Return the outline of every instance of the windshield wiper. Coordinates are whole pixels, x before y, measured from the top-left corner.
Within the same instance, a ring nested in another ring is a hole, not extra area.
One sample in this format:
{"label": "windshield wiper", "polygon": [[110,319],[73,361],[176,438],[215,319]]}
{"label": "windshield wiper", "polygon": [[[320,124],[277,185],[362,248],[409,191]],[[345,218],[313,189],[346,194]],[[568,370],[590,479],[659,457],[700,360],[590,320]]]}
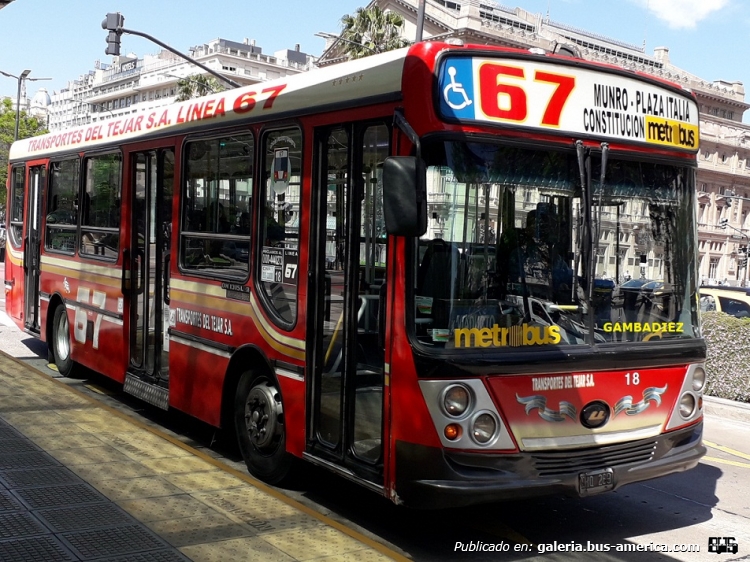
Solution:
{"label": "windshield wiper", "polygon": [[583,206],[583,210],[579,214],[577,228],[578,228],[577,245],[574,262],[572,289],[571,300],[575,302],[580,302],[578,295],[579,285],[578,287],[579,267],[581,265],[581,271],[586,273],[586,277],[590,271],[587,248],[591,248],[590,233],[590,211],[591,207],[589,191],[589,182],[590,170],[589,151],[584,146],[582,140],[577,140],[575,144],[576,148],[582,193],[581,199]]}
{"label": "windshield wiper", "polygon": [[586,149],[582,141],[578,140],[576,144],[576,148],[582,192],[583,211],[580,216],[582,232],[579,232],[575,262],[572,298],[577,301],[578,283],[577,279],[579,260],[583,260],[581,271],[585,272],[586,286],[586,299],[588,326],[588,343],[593,346],[594,342],[595,313],[594,308],[594,289],[596,274],[596,255],[601,226],[601,216],[609,145],[601,142],[601,165],[599,186],[598,215],[595,221],[593,215],[593,195],[591,185],[591,169],[590,150]]}

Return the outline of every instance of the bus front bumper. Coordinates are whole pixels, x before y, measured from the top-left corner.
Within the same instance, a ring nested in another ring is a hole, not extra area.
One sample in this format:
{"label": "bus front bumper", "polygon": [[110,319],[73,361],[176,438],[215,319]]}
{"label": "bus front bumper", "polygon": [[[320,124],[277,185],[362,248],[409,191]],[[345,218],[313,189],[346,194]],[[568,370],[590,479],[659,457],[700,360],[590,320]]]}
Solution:
{"label": "bus front bumper", "polygon": [[[457,452],[400,441],[396,443],[397,493],[401,503],[420,508],[444,508],[547,495],[563,495],[584,496],[616,489],[624,485],[690,469],[696,466],[706,450],[702,442],[702,422],[649,439],[595,448],[506,454]],[[607,486],[581,490],[581,476],[599,474],[604,471],[611,472],[611,481]]]}

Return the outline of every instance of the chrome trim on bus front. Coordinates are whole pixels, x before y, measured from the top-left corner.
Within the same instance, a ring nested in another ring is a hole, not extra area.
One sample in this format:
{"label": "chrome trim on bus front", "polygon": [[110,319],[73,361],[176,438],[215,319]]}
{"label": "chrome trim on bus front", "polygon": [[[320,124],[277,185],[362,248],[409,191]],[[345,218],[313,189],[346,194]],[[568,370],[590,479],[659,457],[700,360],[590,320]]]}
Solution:
{"label": "chrome trim on bus front", "polygon": [[[476,379],[461,379],[459,380],[420,380],[419,384],[437,433],[443,446],[447,448],[470,450],[517,450],[506,424],[498,412],[482,380]],[[449,386],[460,385],[470,390],[471,396],[471,405],[463,415],[454,417],[447,415],[441,406],[445,391]],[[487,412],[494,416],[497,426],[494,437],[487,444],[480,444],[473,440],[471,436],[472,423],[476,413]],[[444,434],[444,428],[450,424],[460,425],[462,429],[460,434],[455,440],[449,440]]]}
{"label": "chrome trim on bus front", "polygon": [[608,445],[613,444],[658,436],[661,432],[661,425],[655,425],[635,430],[629,430],[621,432],[602,433],[585,435],[536,438],[526,438],[522,439],[523,449],[527,451],[543,449],[553,449]]}
{"label": "chrome trim on bus front", "polygon": [[[701,363],[696,363],[688,366],[684,380],[671,414],[669,419],[665,427],[666,432],[679,427],[689,425],[703,416],[703,396],[705,388],[705,383],[700,391],[693,390],[693,379],[695,370],[698,368],[705,370],[705,364]],[[680,400],[684,394],[689,394],[693,396],[696,406],[691,415],[687,418],[680,416]]]}

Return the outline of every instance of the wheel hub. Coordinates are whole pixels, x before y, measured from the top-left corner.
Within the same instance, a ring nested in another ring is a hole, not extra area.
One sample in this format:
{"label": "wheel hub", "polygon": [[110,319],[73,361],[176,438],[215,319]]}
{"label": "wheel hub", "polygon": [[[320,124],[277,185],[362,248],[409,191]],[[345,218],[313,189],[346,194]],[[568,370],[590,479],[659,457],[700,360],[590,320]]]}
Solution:
{"label": "wheel hub", "polygon": [[283,413],[282,405],[277,390],[264,380],[252,388],[248,395],[245,406],[245,418],[246,428],[251,441],[258,449],[271,448],[283,432],[283,423],[281,417]]}
{"label": "wheel hub", "polygon": [[63,361],[67,359],[70,353],[69,334],[69,327],[67,315],[63,315],[57,327],[57,330],[55,335],[56,347],[56,353],[59,360]]}

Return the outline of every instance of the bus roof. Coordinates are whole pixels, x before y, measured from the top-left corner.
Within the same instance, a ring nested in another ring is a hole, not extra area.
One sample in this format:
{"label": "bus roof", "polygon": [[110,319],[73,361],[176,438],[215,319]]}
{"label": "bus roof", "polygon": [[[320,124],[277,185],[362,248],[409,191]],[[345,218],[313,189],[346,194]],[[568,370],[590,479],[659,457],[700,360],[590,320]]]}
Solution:
{"label": "bus roof", "polygon": [[[549,54],[541,55],[525,50],[479,45],[456,46],[438,42],[424,42],[409,47],[197,98],[15,142],[10,149],[9,161],[47,157],[173,134],[183,134],[219,124],[233,126],[264,120],[277,119],[380,102],[401,100],[422,111],[432,111],[429,101],[434,91],[424,92],[431,82],[436,81],[435,111],[444,121],[505,126],[594,138],[697,151],[699,131],[697,106],[694,95],[680,86],[649,76],[606,65]],[[523,119],[507,119],[501,106],[498,84],[505,86],[535,97]],[[527,82],[515,82],[507,70],[493,71],[492,67],[505,68],[495,62],[495,57],[504,55],[514,58],[514,66]],[[495,115],[483,111],[495,99]],[[406,64],[407,55],[426,64]],[[421,84],[407,92],[402,91],[408,83]],[[462,97],[470,93],[476,103]],[[565,89],[565,81],[576,86]],[[556,120],[548,122],[551,114]]]}
{"label": "bus roof", "polygon": [[20,140],[12,144],[9,157],[10,161],[43,157],[100,147],[115,142],[128,142],[168,134],[181,134],[209,124],[238,124],[242,121],[276,118],[329,108],[338,109],[379,100],[399,99],[404,61],[408,48],[405,48],[273,80],[259,83],[177,103],[140,111],[127,115],[40,136]]}

